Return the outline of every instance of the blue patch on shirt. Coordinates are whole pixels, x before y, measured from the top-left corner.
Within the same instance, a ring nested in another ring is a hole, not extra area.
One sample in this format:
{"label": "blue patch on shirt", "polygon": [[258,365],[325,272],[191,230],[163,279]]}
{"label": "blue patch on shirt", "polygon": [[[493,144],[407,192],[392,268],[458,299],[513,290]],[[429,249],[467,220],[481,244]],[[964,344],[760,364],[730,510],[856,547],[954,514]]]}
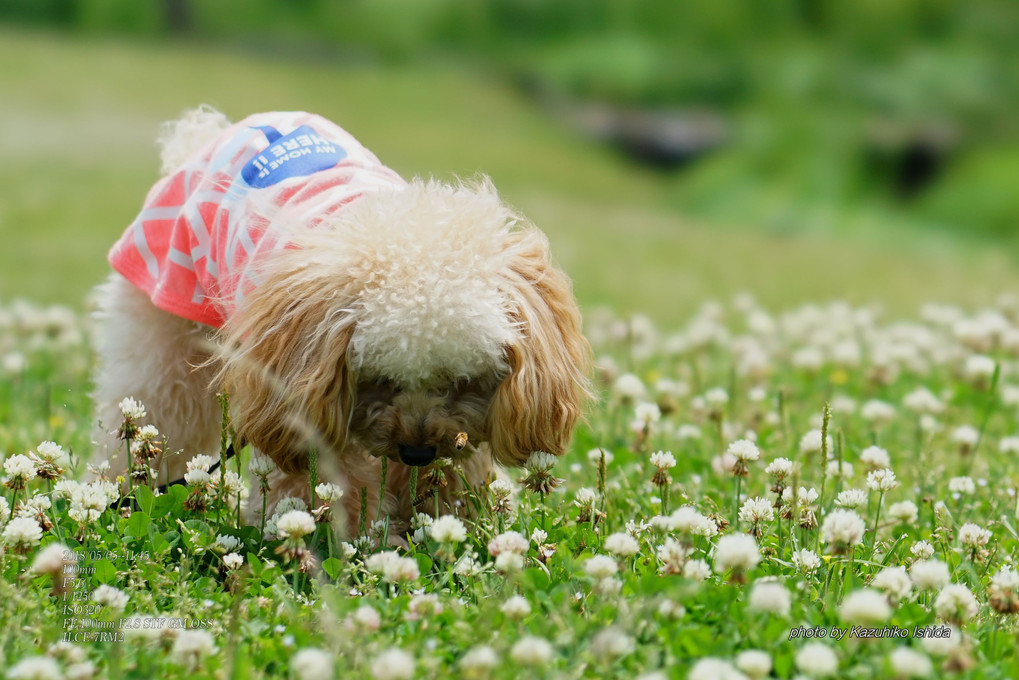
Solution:
{"label": "blue patch on shirt", "polygon": [[303,125],[283,137],[275,128],[264,126],[256,128],[264,133],[270,145],[247,163],[241,170],[241,179],[252,188],[263,188],[274,185],[288,178],[306,176],[332,167],[348,155],[346,151],[335,142],[324,138],[307,125]]}

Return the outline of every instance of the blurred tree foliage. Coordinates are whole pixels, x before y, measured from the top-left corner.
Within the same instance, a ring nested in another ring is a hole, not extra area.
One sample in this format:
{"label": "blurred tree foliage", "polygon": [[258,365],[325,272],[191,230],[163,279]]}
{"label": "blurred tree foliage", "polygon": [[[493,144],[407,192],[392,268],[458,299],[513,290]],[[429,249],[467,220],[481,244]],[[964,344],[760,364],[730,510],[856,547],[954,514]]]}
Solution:
{"label": "blurred tree foliage", "polygon": [[708,111],[725,122],[725,145],[690,168],[678,186],[676,200],[686,208],[734,218],[770,205],[776,228],[795,228],[812,212],[789,206],[866,204],[903,213],[914,219],[1001,236],[1013,234],[1019,224],[1017,135],[1019,94],[1019,3],[1014,0],[770,0],[766,3],[725,0],[219,0],[0,0],[0,20],[57,25],[72,31],[150,36],[177,34],[235,44],[269,54],[297,50],[396,62],[427,57],[456,58],[492,69],[547,100],[596,103],[620,110]]}

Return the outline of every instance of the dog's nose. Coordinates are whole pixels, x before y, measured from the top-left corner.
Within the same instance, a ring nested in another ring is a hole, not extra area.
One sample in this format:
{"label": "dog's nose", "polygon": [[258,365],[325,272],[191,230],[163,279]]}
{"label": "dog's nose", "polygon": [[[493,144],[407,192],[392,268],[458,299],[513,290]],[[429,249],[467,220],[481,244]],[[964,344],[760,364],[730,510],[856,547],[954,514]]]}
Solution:
{"label": "dog's nose", "polygon": [[430,464],[435,458],[437,454],[437,448],[429,446],[413,446],[398,444],[398,453],[401,461],[405,464],[412,466],[424,466]]}

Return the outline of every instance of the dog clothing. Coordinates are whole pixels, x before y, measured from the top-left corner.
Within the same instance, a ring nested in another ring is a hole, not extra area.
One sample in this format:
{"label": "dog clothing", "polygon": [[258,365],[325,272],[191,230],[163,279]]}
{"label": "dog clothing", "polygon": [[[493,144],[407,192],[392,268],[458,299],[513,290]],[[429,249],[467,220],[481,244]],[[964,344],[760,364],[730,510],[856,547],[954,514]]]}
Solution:
{"label": "dog clothing", "polygon": [[109,252],[109,260],[114,269],[150,296],[155,306],[178,316],[218,328],[261,278],[256,263],[259,256],[287,246],[284,221],[271,218],[285,210],[287,218],[314,227],[329,215],[369,191],[407,184],[398,174],[388,168],[344,130],[324,118],[301,112],[255,114],[226,129],[181,167],[159,181],[149,193],[139,215]]}

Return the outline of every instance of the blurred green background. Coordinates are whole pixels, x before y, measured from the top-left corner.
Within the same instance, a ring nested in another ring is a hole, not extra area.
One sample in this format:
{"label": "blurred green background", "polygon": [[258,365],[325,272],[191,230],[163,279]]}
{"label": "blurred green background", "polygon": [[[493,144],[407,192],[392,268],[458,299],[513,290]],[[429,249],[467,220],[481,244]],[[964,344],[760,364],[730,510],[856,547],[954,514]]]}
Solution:
{"label": "blurred green background", "polygon": [[334,119],[405,176],[490,174],[504,195],[549,233],[558,261],[571,274],[584,307],[605,305],[675,324],[704,300],[749,290],[770,306],[838,297],[906,312],[927,299],[981,304],[1019,284],[1019,115],[1019,3],[1009,0],[857,0],[774,0],[766,3],[688,0],[0,0],[0,302],[16,296],[82,307],[89,288],[105,276],[105,251],[129,221],[158,172],[154,140],[160,122],[204,101],[237,119],[257,110],[306,109]]}

